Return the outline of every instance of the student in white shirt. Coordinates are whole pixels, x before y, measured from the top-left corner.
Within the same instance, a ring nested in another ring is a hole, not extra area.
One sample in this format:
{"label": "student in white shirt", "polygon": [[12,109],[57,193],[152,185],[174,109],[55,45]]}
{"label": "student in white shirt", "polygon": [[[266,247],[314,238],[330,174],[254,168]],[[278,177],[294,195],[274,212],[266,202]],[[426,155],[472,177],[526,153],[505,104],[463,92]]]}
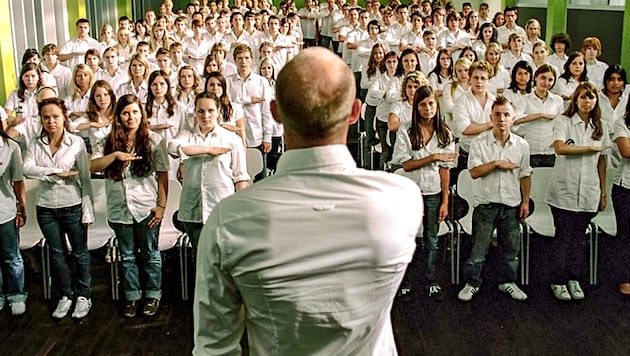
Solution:
{"label": "student in white shirt", "polygon": [[57,85],[56,87],[59,97],[66,98],[68,89],[72,80],[72,71],[68,68],[60,64],[58,59],[59,53],[59,48],[54,44],[46,44],[42,49],[42,54],[44,58],[44,65],[48,71],[48,73],[54,77]]}
{"label": "student in white shirt", "polygon": [[540,36],[541,26],[537,19],[533,18],[528,20],[525,27],[526,35],[524,39],[523,48],[523,52],[531,56],[533,52],[533,46],[538,42],[542,41],[539,36]]}
{"label": "student in white shirt", "polygon": [[575,90],[581,82],[588,80],[587,71],[585,64],[584,54],[581,52],[573,52],[568,57],[563,68],[563,72],[559,77],[556,84],[553,89],[554,93],[560,95],[565,101],[565,105],[568,105]]}
{"label": "student in white shirt", "polygon": [[150,74],[150,69],[149,64],[145,57],[139,54],[136,54],[131,57],[128,73],[128,81],[120,86],[117,91],[116,94],[119,98],[126,94],[132,94],[137,97],[138,97],[141,102],[145,103],[147,99],[148,89],[147,80]]}
{"label": "student in white shirt", "polygon": [[544,64],[537,69],[534,75],[534,81],[535,85],[533,91],[525,96],[524,100],[525,104],[525,110],[518,119],[514,122],[513,131],[525,139],[528,143],[530,147],[530,161],[532,167],[553,167],[555,163],[555,153],[552,146],[553,140],[553,131],[554,119],[564,111],[562,98],[550,91],[556,80],[556,74],[550,65]]}
{"label": "student in white shirt", "polygon": [[23,54],[21,64],[22,66],[27,63],[33,63],[37,65],[40,69],[42,76],[43,86],[51,87],[56,88],[57,86],[56,79],[49,73],[47,68],[41,64],[41,61],[38,50],[31,48],[26,50]]}
{"label": "student in white shirt", "polygon": [[[460,96],[468,91],[470,87],[470,82],[469,69],[472,64],[467,58],[459,58],[453,67],[454,76],[453,80],[444,85],[442,92],[443,105],[441,107],[446,123],[450,126],[452,126],[453,120],[453,116],[452,116],[455,105]],[[447,53],[441,55],[451,56]]]}
{"label": "student in white shirt", "polygon": [[220,101],[215,95],[207,92],[197,95],[195,102],[195,126],[192,131],[181,130],[168,144],[169,155],[183,160],[184,170],[184,177],[178,219],[183,222],[184,228],[190,237],[194,251],[196,252],[201,231],[214,206],[224,198],[246,187],[249,179],[245,162],[245,152],[242,140],[236,135],[220,126],[222,112]]}
{"label": "student in white shirt", "polygon": [[95,49],[90,49],[86,51],[84,59],[85,64],[90,68],[94,75],[94,80],[103,79],[103,75],[104,71],[101,66],[101,61],[100,54],[99,50]]}
{"label": "student in white shirt", "polygon": [[244,111],[242,105],[233,102],[229,99],[226,77],[219,72],[212,72],[208,77],[205,84],[205,91],[212,93],[220,99],[222,116],[221,125],[224,128],[234,133],[242,138],[244,146],[247,144],[246,127],[244,115]]}
{"label": "student in white shirt", "polygon": [[562,70],[567,59],[567,53],[571,46],[570,39],[569,35],[565,33],[557,33],[552,36],[551,41],[551,48],[553,49],[554,53],[549,56],[548,61],[553,65]]}
{"label": "student in white shirt", "polygon": [[488,90],[494,95],[501,95],[509,85],[510,79],[510,73],[501,65],[502,51],[501,46],[497,43],[492,43],[486,48],[486,52],[484,56],[486,61],[490,64],[493,70],[488,86]]}
{"label": "student in white shirt", "polygon": [[541,40],[534,43],[532,51],[533,66],[534,70],[545,64],[551,66],[556,74],[556,75],[560,75],[559,69],[548,61],[548,55],[549,51],[545,42]]}
{"label": "student in white shirt", "polygon": [[600,89],[604,88],[604,84],[603,80],[604,74],[609,65],[597,59],[602,53],[601,41],[596,37],[588,37],[583,40],[581,48],[581,52],[584,53],[584,58],[588,74],[588,80],[595,84]]}
{"label": "student in white shirt", "polygon": [[[362,92],[365,91],[365,95],[362,96],[366,98],[365,119],[364,124],[366,135],[363,146],[364,157],[369,157],[370,147],[377,143],[374,121],[376,113],[376,105],[373,105],[374,101],[367,99],[367,93],[372,86],[381,74],[381,68],[385,69],[385,65],[383,62],[386,51],[382,44],[376,43],[372,48],[369,59],[366,66],[364,66],[362,75],[361,76],[361,88]],[[370,165],[367,159],[364,168],[368,168]]]}
{"label": "student in white shirt", "polygon": [[101,140],[108,136],[111,131],[111,124],[114,118],[114,112],[116,104],[116,97],[113,89],[109,83],[103,80],[98,80],[92,87],[87,107],[86,115],[77,122],[76,131],[86,131],[89,138],[88,152],[92,152],[92,148]]}
{"label": "student in white shirt", "polygon": [[516,33],[520,34],[524,38],[527,36],[525,30],[517,24],[517,8],[513,7],[506,7],[503,13],[503,17],[506,23],[501,26],[495,24],[497,27],[498,41],[502,46],[504,48],[509,48],[509,38],[511,34]]}
{"label": "student in white shirt", "polygon": [[497,42],[497,34],[495,26],[490,22],[481,25],[479,32],[479,35],[476,40],[473,40],[472,47],[477,52],[477,57],[481,60],[487,60],[485,57],[485,53],[488,46],[493,42]]}
{"label": "student in white shirt", "polygon": [[554,258],[550,259],[552,273],[551,288],[554,295],[559,300],[584,299],[584,293],[579,282],[583,275],[582,271],[586,266],[586,242],[584,235],[591,220],[600,211],[604,210],[606,205],[606,158],[604,151],[611,147],[606,125],[601,121],[598,99],[598,88],[590,82],[582,82],[577,87],[568,108],[563,115],[554,120],[554,138],[553,146],[557,157],[545,201],[551,208],[555,229],[555,238],[553,242]]}
{"label": "student in white shirt", "polygon": [[14,90],[10,93],[4,106],[4,109],[8,117],[7,121],[11,127],[17,125],[25,119],[31,117],[36,117],[38,113],[36,98],[36,92],[42,85],[43,81],[40,68],[35,63],[27,63],[20,69],[18,88]]}
{"label": "student in white shirt", "polygon": [[100,49],[100,43],[89,35],[90,27],[90,21],[84,18],[80,18],[76,22],[77,37],[65,43],[63,47],[60,49],[59,60],[63,62],[68,61],[67,65],[72,71],[77,64],[83,63],[84,56],[86,51],[91,48]]}
{"label": "student in white shirt", "polygon": [[[388,129],[390,136],[390,146],[393,148],[395,144],[396,132],[401,128],[406,129],[411,121],[413,100],[416,92],[421,86],[429,85],[428,81],[420,71],[413,71],[406,74],[402,80],[402,86],[400,90],[400,98],[401,100],[392,104],[388,117]],[[388,161],[391,159],[391,156],[387,157]]]}
{"label": "student in white shirt", "polygon": [[109,83],[112,87],[115,93],[121,84],[125,82],[127,78],[127,73],[120,65],[119,51],[117,47],[110,47],[105,50],[103,54],[104,70],[102,74],[101,78]]}
{"label": "student in white shirt", "polygon": [[[168,186],[168,162],[166,144],[162,137],[150,131],[149,124],[139,99],[133,95],[124,95],[118,99],[111,134],[94,148],[90,168],[92,172],[104,171],[106,179],[108,222],[118,239],[123,271],[123,285],[126,302],[124,309],[124,317],[135,317],[138,302],[144,294],[145,301],[142,314],[150,316],[157,312],[161,298],[162,262],[158,244],[160,227],[167,204]],[[141,284],[141,272],[143,276],[144,289]],[[135,259],[140,259],[138,265]]]}
{"label": "student in white shirt", "polygon": [[533,70],[531,65],[525,61],[520,61],[515,64],[511,73],[511,82],[507,89],[503,92],[503,96],[507,98],[511,102],[515,109],[515,112],[518,118],[525,112],[525,96],[532,92],[533,76]]}
{"label": "student in white shirt", "polygon": [[[122,28],[118,30],[117,35],[117,43],[116,48],[118,49],[119,61],[121,68],[126,71],[129,67],[131,59],[135,52],[134,48],[136,42],[132,41],[130,33],[127,29]],[[140,41],[137,43],[141,42],[148,43],[145,41]]]}
{"label": "student in white shirt", "polygon": [[3,262],[0,271],[4,276],[0,281],[0,306],[4,306],[6,300],[13,316],[25,314],[27,294],[24,284],[24,265],[19,246],[19,228],[23,227],[26,221],[25,200],[25,190],[22,169],[22,158],[19,147],[8,135],[5,131],[6,120],[2,120],[2,126],[0,126],[0,158],[3,164],[0,169],[0,217],[0,258]]}
{"label": "student in white shirt", "polygon": [[[455,166],[457,155],[455,151],[455,138],[453,133],[441,118],[437,96],[430,86],[423,86],[417,90],[414,98],[412,112],[412,119],[408,128],[398,130],[392,161],[402,165],[402,169],[395,172],[413,180],[418,186],[423,196],[424,211],[422,229],[422,234],[425,244],[422,254],[424,272],[423,281],[426,286],[429,297],[440,301],[443,297],[442,289],[436,278],[436,263],[438,244],[438,232],[439,224],[448,216],[449,198],[449,169]],[[406,298],[410,296],[411,290],[409,278],[409,271],[399,290],[399,295]]]}
{"label": "student in white shirt", "polygon": [[630,124],[630,107],[626,104],[624,115],[616,120],[614,124],[614,132],[613,139],[621,155],[621,161],[614,177],[614,183],[612,189],[612,201],[616,220],[617,232],[616,236],[623,241],[615,256],[616,268],[620,270],[619,290],[622,295],[630,295],[629,270],[629,264],[627,260],[629,244],[627,240],[630,236],[630,209],[628,205],[630,201]]}
{"label": "student in white shirt", "polygon": [[191,66],[185,65],[179,69],[177,79],[178,77],[174,98],[177,102],[183,105],[186,110],[186,117],[180,126],[180,129],[191,129],[194,125],[194,102],[196,95],[203,91],[203,88],[201,80],[196,74],[194,70]]}
{"label": "student in white shirt", "polygon": [[466,284],[458,294],[458,299],[465,302],[470,301],[478,291],[482,282],[482,272],[495,228],[499,237],[498,245],[501,264],[498,290],[510,295],[514,300],[524,301],[528,297],[515,283],[517,277],[519,261],[518,257],[521,241],[520,224],[529,214],[529,204],[532,168],[529,163],[529,146],[525,140],[509,131],[515,118],[514,108],[509,101],[503,97],[499,97],[492,105],[492,130],[485,132],[473,140],[470,147],[470,154],[468,162],[469,172],[473,179],[474,201],[474,208],[472,220],[473,229],[473,244],[471,253],[465,264],[463,273]]}
{"label": "student in white shirt", "polygon": [[[68,119],[63,101],[58,98],[50,98],[42,101],[38,106],[43,130],[39,138],[31,142],[24,160],[24,173],[27,177],[40,180],[37,192],[37,221],[51,251],[51,269],[54,283],[61,296],[52,316],[58,319],[64,318],[74,304],[73,318],[84,318],[91,308],[91,287],[90,256],[87,246],[87,227],[94,222],[94,214],[88,154],[83,140],[67,131]],[[72,259],[75,265],[73,269],[68,262],[68,248],[66,240],[70,242]]]}
{"label": "student in white shirt", "polygon": [[440,107],[443,114],[443,90],[452,80],[453,68],[453,61],[447,49],[442,48],[438,52],[434,67],[428,72],[422,71],[427,75],[430,85],[439,99],[441,104]]}
{"label": "student in white shirt", "polygon": [[505,51],[501,57],[501,64],[510,74],[514,66],[517,62],[522,60],[527,62],[533,66],[533,61],[530,55],[525,53],[523,50],[523,44],[525,40],[524,36],[518,33],[514,33],[509,36],[509,47],[507,51]]}
{"label": "student in white shirt", "polygon": [[[175,100],[171,94],[170,82],[168,76],[162,71],[155,71],[150,75],[148,83],[149,89],[146,106],[146,112],[150,130],[162,137],[167,145],[172,138],[176,136],[182,124],[186,119],[186,108]],[[177,160],[169,158],[169,179],[175,180],[177,170],[180,164]]]}
{"label": "student in white shirt", "polygon": [[105,50],[108,48],[116,46],[117,42],[115,38],[115,34],[114,34],[112,26],[109,24],[104,24],[101,28],[100,34],[101,38],[100,46],[99,51],[99,55],[102,56]]}
{"label": "student in white shirt", "polygon": [[447,16],[447,20],[448,30],[442,32],[438,34],[438,47],[443,47],[448,49],[451,54],[453,60],[459,58],[460,51],[465,47],[471,45],[470,38],[467,33],[458,27],[460,18],[459,13],[453,12]]}

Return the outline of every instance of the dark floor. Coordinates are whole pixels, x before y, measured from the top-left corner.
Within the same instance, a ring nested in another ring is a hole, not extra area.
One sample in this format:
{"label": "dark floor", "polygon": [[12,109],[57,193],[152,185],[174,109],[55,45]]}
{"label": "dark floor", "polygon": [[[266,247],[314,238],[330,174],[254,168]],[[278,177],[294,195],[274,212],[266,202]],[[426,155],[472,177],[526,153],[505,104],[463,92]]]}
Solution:
{"label": "dark floor", "polygon": [[[414,302],[397,303],[392,312],[399,353],[407,355],[630,355],[630,345],[626,340],[630,332],[630,299],[624,299],[616,291],[613,275],[616,269],[609,263],[611,255],[623,241],[602,237],[600,244],[600,261],[599,286],[591,287],[583,283],[587,298],[580,302],[561,302],[554,299],[546,282],[548,271],[546,264],[550,257],[548,240],[536,236],[532,240],[531,284],[523,289],[530,295],[526,302],[517,302],[497,291],[492,267],[487,269],[485,282],[471,303],[460,303],[456,297],[459,288],[446,283],[449,277],[446,260],[439,274],[446,288],[445,300],[440,303],[428,299],[419,285],[414,291],[419,294]],[[5,309],[0,314],[0,353],[5,355],[189,355],[192,348],[192,312],[190,303],[180,300],[176,253],[165,254],[165,274],[163,303],[157,315],[150,318],[140,316],[134,319],[126,319],[120,316],[119,305],[111,301],[109,285],[109,265],[104,262],[103,252],[94,253],[93,307],[89,316],[80,322],[67,318],[58,322],[49,317],[55,303],[42,300],[41,276],[29,270],[27,284],[30,292],[26,315],[13,319]],[[489,264],[496,260],[491,249]],[[464,251],[468,248],[465,240],[462,244]],[[415,263],[412,267],[416,273],[418,268]]]}

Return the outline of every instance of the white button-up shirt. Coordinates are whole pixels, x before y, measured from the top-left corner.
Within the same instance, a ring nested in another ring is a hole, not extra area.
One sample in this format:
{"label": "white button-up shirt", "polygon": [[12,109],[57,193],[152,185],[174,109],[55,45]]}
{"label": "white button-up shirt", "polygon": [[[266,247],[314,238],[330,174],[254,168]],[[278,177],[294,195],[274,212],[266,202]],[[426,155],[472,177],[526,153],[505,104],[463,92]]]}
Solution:
{"label": "white button-up shirt", "polygon": [[128,82],[121,84],[116,92],[117,99],[127,94],[132,94],[136,96],[140,100],[142,104],[146,104],[148,93],[148,85],[146,81],[141,82],[137,89],[134,87],[133,82],[129,81]]}
{"label": "white button-up shirt", "polygon": [[[513,130],[527,141],[530,147],[531,154],[539,154],[550,155],[555,154],[553,147],[553,131],[554,121],[542,118],[536,120],[513,126]],[[533,92],[525,96],[525,111],[522,116],[537,113],[560,115],[563,111],[563,101],[561,97],[548,91],[548,96],[544,101]]]}
{"label": "white button-up shirt", "polygon": [[383,122],[387,122],[391,106],[394,103],[401,100],[400,92],[402,83],[401,77],[395,77],[397,76],[389,77],[386,72],[378,74],[377,78],[372,83],[366,96],[366,103],[373,106],[376,106],[376,113],[375,115],[377,119]]}
{"label": "white button-up shirt", "polygon": [[[272,92],[267,79],[255,73],[250,73],[249,77],[245,79],[241,78],[237,73],[226,78],[229,98],[234,102],[242,105],[244,110],[246,125],[246,135],[247,147],[255,147],[259,146],[264,142],[271,142],[273,127],[273,120],[270,109],[270,101],[272,96]],[[252,97],[264,98],[264,102],[260,103],[252,103]]]}
{"label": "white button-up shirt", "polygon": [[481,124],[490,122],[490,117],[492,110],[492,103],[496,100],[495,96],[489,93],[484,107],[482,107],[473,94],[472,91],[468,90],[456,100],[453,115],[453,129],[455,133],[460,139],[460,148],[469,153],[471,141],[478,135],[464,135],[463,132],[473,123]]}
{"label": "white button-up shirt", "polygon": [[12,182],[23,181],[22,166],[22,160],[19,147],[16,143],[0,137],[0,224],[6,223],[15,218],[17,210],[16,205],[17,200],[14,192]]}
{"label": "white button-up shirt", "polygon": [[[95,49],[100,51],[101,46],[99,42],[93,38],[88,36],[86,39],[80,39],[77,37],[65,43],[63,47],[60,50],[60,54],[69,54],[75,52],[85,52],[89,49]],[[84,55],[79,55],[67,60],[67,67],[73,70],[77,64],[84,63]]]}
{"label": "white button-up shirt", "polygon": [[13,111],[21,110],[22,116],[25,117],[35,117],[39,115],[38,107],[36,100],[36,96],[34,92],[29,92],[25,90],[23,100],[19,99],[17,90],[13,90],[9,95],[6,102],[4,107],[6,110]]}
{"label": "white button-up shirt", "polygon": [[281,157],[275,174],[225,199],[216,206],[200,235],[194,308],[194,355],[223,354],[240,355],[240,340],[246,323],[251,354],[259,355],[397,355],[390,317],[394,296],[415,248],[415,236],[422,217],[422,198],[418,188],[408,179],[390,174],[359,169],[344,144],[286,151]]}
{"label": "white button-up shirt", "polygon": [[[250,180],[246,167],[245,152],[241,138],[233,133],[215,124],[214,129],[205,136],[200,131],[197,125],[193,131],[181,131],[168,145],[170,155],[184,159],[184,179],[178,217],[181,221],[205,223],[213,208],[221,200],[235,192],[235,183]],[[231,148],[230,152],[218,156],[206,155],[186,156],[181,149],[188,146],[222,147]]]}
{"label": "white button-up shirt", "polygon": [[[615,184],[627,189],[630,189],[630,159],[626,158],[621,158],[621,160],[616,171],[613,182]],[[626,125],[624,118],[620,118],[615,121],[614,127],[614,131],[613,140],[615,142],[620,139],[630,139],[630,131]]]}
{"label": "white button-up shirt", "polygon": [[[37,192],[36,205],[45,208],[57,209],[82,204],[82,223],[94,223],[93,199],[88,155],[83,139],[64,130],[62,142],[56,153],[52,154],[49,145],[40,138],[33,140],[29,145],[24,161],[24,173],[26,177],[40,180]],[[66,178],[62,178],[56,175],[65,171],[79,171],[79,175]]]}
{"label": "white button-up shirt", "polygon": [[[153,159],[153,171],[146,176],[142,177],[135,176],[128,165],[123,172],[123,178],[120,182],[112,179],[106,179],[106,190],[107,198],[108,220],[114,223],[130,224],[144,220],[151,214],[151,209],[157,205],[158,194],[158,187],[157,178],[154,172],[168,172],[169,168],[168,163],[166,144],[163,138],[155,133],[151,132],[150,137]],[[103,157],[106,140],[102,140],[93,149],[92,159]]]}
{"label": "white button-up shirt", "polygon": [[[393,154],[392,162],[401,164],[409,160],[416,160],[424,158],[436,153],[451,153],[455,152],[455,146],[454,137],[450,144],[442,148],[438,146],[438,138],[435,132],[428,143],[416,150],[412,150],[412,145],[408,133],[408,127],[401,127],[397,132],[397,137]],[[441,192],[441,188],[439,170],[442,167],[450,169],[456,166],[457,160],[450,162],[445,162],[435,161],[418,169],[409,172],[402,170],[395,172],[410,179],[416,183],[420,189],[423,195],[433,195]]]}
{"label": "white button-up shirt", "polygon": [[[557,208],[571,211],[596,212],[600,201],[600,183],[597,166],[599,157],[603,152],[590,152],[585,154],[571,155],[557,155],[552,178],[546,195],[545,202]],[[553,141],[560,141],[578,146],[610,146],[610,141],[606,125],[602,125],[603,135],[600,140],[595,140],[591,137],[594,131],[594,127],[590,122],[586,128],[581,118],[576,114],[571,117],[561,115],[554,119]]]}
{"label": "white button-up shirt", "polygon": [[533,170],[530,165],[530,156],[528,144],[525,140],[515,134],[511,134],[509,139],[504,146],[497,142],[491,129],[481,134],[471,142],[468,168],[471,169],[496,160],[506,160],[518,164],[518,168],[510,170],[495,170],[489,174],[473,181],[474,195],[474,206],[491,203],[498,203],[513,207],[518,206],[522,200],[520,185],[520,179],[531,175]]}

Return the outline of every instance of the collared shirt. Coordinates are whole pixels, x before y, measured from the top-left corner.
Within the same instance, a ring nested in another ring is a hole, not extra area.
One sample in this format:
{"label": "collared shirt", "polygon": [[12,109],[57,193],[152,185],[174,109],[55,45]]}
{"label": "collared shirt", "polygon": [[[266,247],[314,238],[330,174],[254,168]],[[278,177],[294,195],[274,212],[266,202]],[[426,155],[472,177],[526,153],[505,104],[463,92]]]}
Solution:
{"label": "collared shirt", "polygon": [[[471,44],[470,38],[466,32],[458,29],[457,32],[453,33],[449,30],[443,31],[439,33],[437,37],[438,43],[438,47],[450,48],[456,46],[470,46]],[[453,63],[458,59],[460,54],[461,50],[458,50],[451,53]]]}
{"label": "collared shirt", "polygon": [[[559,69],[563,69],[564,65],[568,58],[569,57],[565,54],[561,59],[555,52],[547,57],[547,61],[554,66]],[[559,72],[557,72],[557,75],[562,74]]]}
{"label": "collared shirt", "polygon": [[400,90],[402,83],[402,79],[396,76],[390,77],[385,72],[379,74],[377,79],[373,81],[371,86],[368,90],[366,97],[366,103],[373,106],[376,106],[376,113],[375,115],[378,120],[383,122],[387,122],[391,106],[394,103],[401,100],[400,94]]}
{"label": "collared shirt", "polygon": [[[123,172],[123,178],[120,182],[112,179],[107,179],[105,184],[107,197],[108,220],[115,223],[130,224],[144,220],[151,214],[151,209],[156,206],[158,197],[158,187],[157,178],[154,172],[168,172],[169,168],[168,163],[166,144],[163,138],[155,133],[151,132],[150,137],[153,159],[153,169],[147,176],[141,177],[135,176],[130,169],[131,165],[127,165]],[[104,156],[104,151],[106,140],[101,140],[93,149],[92,159],[100,158]]]}
{"label": "collared shirt", "polygon": [[[99,42],[93,38],[88,36],[86,39],[80,39],[77,37],[65,43],[63,47],[60,50],[60,54],[69,54],[75,52],[85,52],[89,49],[95,49],[100,51],[101,46]],[[84,55],[79,55],[67,60],[67,67],[73,70],[77,64],[84,63]]]}
{"label": "collared shirt", "polygon": [[[193,131],[180,131],[176,137],[168,144],[169,154],[175,157],[181,157],[184,161],[184,179],[178,217],[181,221],[205,223],[215,205],[221,200],[235,192],[235,183],[250,180],[247,171],[244,146],[240,137],[216,124],[214,129],[205,136],[200,131],[197,125]],[[186,156],[181,149],[188,146],[220,147],[231,148],[230,152],[218,156],[206,155]]]}
{"label": "collared shirt", "polygon": [[[62,141],[56,153],[52,154],[49,145],[40,138],[33,140],[29,145],[24,161],[24,176],[40,180],[37,191],[36,205],[47,208],[57,209],[82,204],[82,223],[94,223],[93,199],[88,155],[83,139],[64,130]],[[79,175],[66,178],[62,178],[56,175],[65,171],[79,171]]]}
{"label": "collared shirt", "polygon": [[453,129],[456,136],[460,138],[461,149],[468,152],[472,139],[479,135],[464,135],[463,133],[472,123],[481,124],[490,122],[490,117],[492,110],[492,103],[496,100],[495,96],[488,92],[487,95],[487,99],[484,107],[482,107],[473,94],[471,90],[469,90],[458,98],[455,104],[453,112]]}
{"label": "collared shirt", "polygon": [[[430,55],[424,52],[418,54],[420,67],[422,72],[428,77],[430,73],[436,66],[439,53],[439,51],[434,51],[434,53]],[[431,88],[437,89],[435,86]]]}
{"label": "collared shirt", "polygon": [[142,104],[145,104],[147,99],[148,93],[148,85],[146,81],[142,81],[138,88],[136,89],[132,81],[128,81],[128,82],[121,84],[116,92],[116,97],[119,98],[127,94],[132,94],[136,96],[140,100]]}
{"label": "collared shirt", "polygon": [[69,95],[69,92],[72,80],[72,71],[68,68],[58,63],[53,70],[47,68],[50,74],[55,78],[57,85],[57,90],[59,98],[64,98]]}
{"label": "collared shirt", "polygon": [[588,78],[590,82],[594,83],[599,89],[604,88],[604,83],[603,81],[605,72],[609,65],[599,60],[594,61],[596,62],[590,64],[586,62],[586,69],[588,74]]}
{"label": "collared shirt", "polygon": [[530,165],[530,156],[529,147],[526,141],[515,134],[511,134],[504,146],[495,139],[492,129],[481,134],[471,141],[467,168],[471,169],[496,160],[506,160],[518,164],[518,168],[510,170],[497,169],[485,176],[473,180],[474,196],[474,206],[491,203],[498,203],[513,207],[518,206],[522,200],[520,186],[520,179],[531,175],[533,170]]}
{"label": "collared shirt", "polygon": [[17,210],[16,205],[17,200],[14,192],[12,182],[23,181],[22,164],[22,160],[19,147],[16,143],[0,137],[0,224],[3,224],[15,218]]}
{"label": "collared shirt", "polygon": [[[613,137],[615,129],[614,125],[617,120],[624,117],[629,95],[628,95],[627,91],[622,92],[617,107],[613,108],[609,98],[604,93],[600,91],[599,96],[599,101],[598,103],[600,108],[602,121],[606,124],[608,131],[611,137],[611,141],[615,142]],[[608,157],[609,159],[609,167],[615,168],[619,165],[622,158],[617,145],[613,144],[612,147],[611,152]]]}
{"label": "collared shirt", "polygon": [[353,72],[362,71],[366,70],[368,65],[370,55],[373,47],[376,43],[380,43],[384,49],[384,53],[389,52],[389,44],[379,35],[376,41],[373,41],[365,30],[365,35],[357,44],[357,48],[353,58],[352,64],[352,68]]}
{"label": "collared shirt", "polygon": [[[229,98],[234,102],[242,105],[244,110],[246,126],[246,135],[247,147],[255,147],[259,146],[264,142],[271,142],[273,127],[273,120],[271,116],[270,105],[270,100],[272,95],[268,80],[258,74],[250,73],[249,77],[245,79],[241,78],[239,74],[237,73],[226,78]],[[265,99],[262,103],[252,103],[252,97],[256,97]]]}
{"label": "collared shirt", "polygon": [[11,111],[17,111],[19,107],[23,117],[35,117],[39,115],[39,113],[36,100],[36,96],[34,92],[29,92],[25,90],[23,100],[19,99],[17,90],[13,90],[10,94],[4,106],[5,109]]}
{"label": "collared shirt", "polygon": [[[437,134],[434,132],[429,142],[417,150],[413,150],[412,146],[408,133],[408,125],[397,130],[397,138],[394,147],[392,162],[401,164],[409,160],[416,160],[424,158],[436,153],[451,153],[455,152],[455,143],[454,136],[449,144],[445,147],[439,147]],[[457,160],[449,162],[434,161],[418,169],[409,172],[402,170],[395,172],[410,179],[416,183],[423,195],[429,195],[436,194],[441,192],[441,181],[439,171],[441,167],[450,169],[456,166]]]}
{"label": "collared shirt", "polygon": [[498,90],[504,90],[508,88],[511,80],[510,73],[503,67],[499,64],[497,67],[493,77],[489,81],[487,88],[488,92],[492,93],[494,95],[498,95]]}
{"label": "collared shirt", "polygon": [[500,65],[504,67],[510,74],[514,66],[517,62],[521,61],[525,61],[532,67],[534,67],[533,59],[530,55],[523,52],[517,57],[509,50],[501,55]]}
{"label": "collared shirt", "polygon": [[250,351],[254,355],[280,355],[299,354],[322,355],[397,355],[389,314],[396,291],[415,248],[415,236],[422,217],[422,198],[418,188],[408,179],[394,175],[359,169],[344,144],[305,149],[290,150],[282,154],[275,174],[225,199],[215,207],[200,237],[194,307],[194,355],[221,354],[240,355],[240,340],[246,322]]}
{"label": "collared shirt", "polygon": [[515,24],[514,28],[510,29],[507,28],[505,24],[497,28],[497,42],[498,42],[503,45],[508,45],[509,43],[509,36],[513,33],[517,33],[522,34],[523,38],[527,38],[527,35],[524,29],[520,26]]}
{"label": "collared shirt", "polygon": [[[627,189],[630,189],[630,159],[622,157],[615,174],[613,183]],[[630,139],[630,131],[626,125],[624,118],[623,117],[617,119],[614,124],[614,128],[613,143],[620,139]]]}
{"label": "collared shirt", "polygon": [[165,138],[167,146],[172,138],[176,136],[183,122],[185,122],[187,113],[185,107],[180,103],[176,101],[172,111],[174,111],[172,116],[168,116],[168,103],[166,100],[161,104],[153,103],[152,112],[152,116],[148,120],[150,125],[156,125],[167,124],[171,127],[167,129],[155,130],[154,132]]}
{"label": "collared shirt", "polygon": [[120,86],[128,80],[128,74],[120,67],[118,67],[113,76],[107,70],[103,71],[102,75],[102,79],[108,82],[112,87],[115,93]]}
{"label": "collared shirt", "polygon": [[401,127],[411,122],[412,116],[412,107],[409,102],[405,100],[406,101],[398,101],[391,105],[390,110],[390,114],[394,114],[398,116],[400,123]]}
{"label": "collared shirt", "polygon": [[[513,131],[525,139],[529,145],[531,154],[543,154],[550,155],[555,154],[553,146],[553,134],[554,120],[540,118],[532,121],[513,126]],[[561,97],[548,91],[547,97],[544,101],[533,92],[525,95],[525,110],[522,116],[538,113],[546,114],[559,115],[563,113],[563,101]]]}
{"label": "collared shirt", "polygon": [[194,38],[190,38],[184,43],[185,49],[185,55],[188,56],[188,63],[194,68],[196,73],[200,74],[204,73],[204,62],[212,47],[214,42],[202,39],[199,43]]}
{"label": "collared shirt", "polygon": [[[552,178],[545,198],[545,202],[555,207],[571,211],[596,212],[600,201],[600,183],[597,166],[599,157],[603,152],[590,152],[585,154],[569,155],[557,155]],[[606,125],[602,125],[603,135],[600,140],[595,140],[591,137],[594,131],[594,126],[590,123],[585,127],[584,121],[576,114],[571,117],[561,115],[554,119],[553,142],[560,141],[577,146],[610,146],[610,141]]]}

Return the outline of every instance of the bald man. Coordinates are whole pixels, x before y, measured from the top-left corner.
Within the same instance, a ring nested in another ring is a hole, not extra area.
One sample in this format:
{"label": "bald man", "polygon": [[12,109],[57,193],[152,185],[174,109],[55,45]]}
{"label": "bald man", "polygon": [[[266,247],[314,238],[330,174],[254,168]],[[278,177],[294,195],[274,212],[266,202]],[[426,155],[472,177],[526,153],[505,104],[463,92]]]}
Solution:
{"label": "bald man", "polygon": [[199,244],[194,309],[194,355],[241,355],[240,341],[246,326],[250,355],[397,355],[389,313],[397,290],[415,248],[415,236],[422,217],[422,199],[417,186],[405,178],[385,173],[358,169],[346,146],[347,128],[359,118],[361,101],[355,99],[354,78],[346,64],[332,52],[321,47],[313,47],[303,51],[285,66],[278,76],[276,100],[270,104],[274,120],[284,124],[287,151],[280,159],[274,175],[224,200],[216,206],[202,232]]}

